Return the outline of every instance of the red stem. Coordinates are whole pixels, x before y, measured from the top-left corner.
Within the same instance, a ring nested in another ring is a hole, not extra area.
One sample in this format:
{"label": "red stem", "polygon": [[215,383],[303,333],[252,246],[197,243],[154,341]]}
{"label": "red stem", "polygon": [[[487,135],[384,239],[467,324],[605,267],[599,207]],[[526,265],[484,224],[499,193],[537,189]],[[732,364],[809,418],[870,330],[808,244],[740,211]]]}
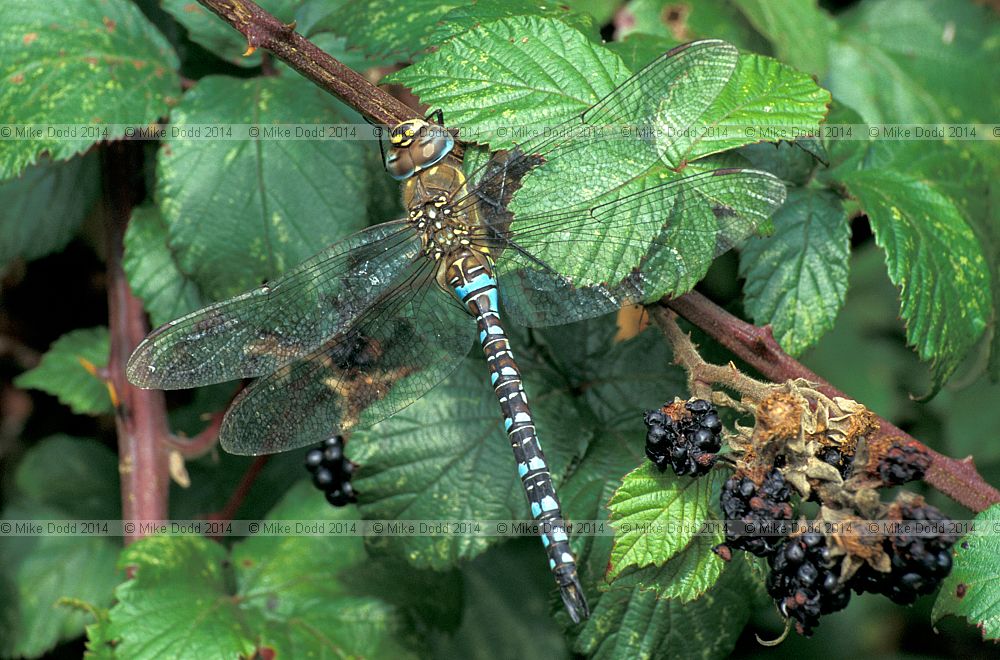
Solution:
{"label": "red stem", "polygon": [[[664,302],[668,307],[704,331],[768,379],[777,382],[798,378],[802,378],[817,384],[817,389],[830,397],[851,398],[784,352],[774,338],[769,326],[759,328],[730,314],[700,294],[692,291],[678,298]],[[917,443],[931,456],[932,463],[924,478],[927,483],[972,511],[979,512],[1000,501],[1000,491],[989,484],[977,472],[971,457],[960,460],[945,456],[924,445],[885,419],[879,418],[880,426],[878,436],[899,436]]]}
{"label": "red stem", "polygon": [[257,457],[244,474],[240,482],[230,497],[226,504],[220,511],[207,515],[206,518],[210,520],[232,520],[242,505],[254,482],[270,458],[270,455],[266,455]]}
{"label": "red stem", "polygon": [[[124,521],[165,520],[168,515],[168,454],[162,439],[167,434],[167,418],[163,392],[135,388],[125,379],[125,366],[131,353],[148,331],[142,303],[131,291],[122,267],[124,233],[141,183],[143,152],[141,143],[118,142],[107,145],[102,151],[107,257],[107,283],[109,310],[110,352],[107,372],[108,386],[115,401],[115,417],[119,448],[119,467],[122,497],[122,516]],[[129,543],[142,537],[138,526],[125,536],[125,543]]]}

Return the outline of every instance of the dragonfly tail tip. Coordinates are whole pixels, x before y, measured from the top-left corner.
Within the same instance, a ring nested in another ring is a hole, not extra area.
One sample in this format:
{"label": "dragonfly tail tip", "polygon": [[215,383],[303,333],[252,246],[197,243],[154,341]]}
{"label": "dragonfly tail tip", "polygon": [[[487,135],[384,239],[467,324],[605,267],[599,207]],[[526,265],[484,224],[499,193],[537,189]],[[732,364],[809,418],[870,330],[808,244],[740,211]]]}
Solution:
{"label": "dragonfly tail tip", "polygon": [[582,587],[577,577],[574,575],[572,581],[566,584],[560,584],[560,593],[565,607],[574,624],[578,623],[582,620],[589,618],[590,612]]}

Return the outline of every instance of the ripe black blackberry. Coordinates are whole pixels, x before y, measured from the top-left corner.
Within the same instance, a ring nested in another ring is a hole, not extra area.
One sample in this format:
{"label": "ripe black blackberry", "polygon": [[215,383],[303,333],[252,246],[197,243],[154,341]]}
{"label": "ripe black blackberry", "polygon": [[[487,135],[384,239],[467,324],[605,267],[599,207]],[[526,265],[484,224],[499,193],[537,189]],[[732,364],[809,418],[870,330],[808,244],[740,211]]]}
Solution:
{"label": "ripe black blackberry", "polygon": [[327,500],[332,506],[340,507],[357,501],[357,497],[350,480],[354,471],[354,465],[345,457],[343,449],[344,443],[342,437],[338,435],[327,439],[317,447],[309,450],[306,455],[305,466],[313,475],[313,484],[324,493]]}
{"label": "ripe black blackberry", "polygon": [[720,503],[726,522],[726,544],[732,548],[741,549],[762,557],[770,556],[777,548],[790,529],[788,522],[792,519],[793,509],[790,503],[792,493],[779,469],[770,470],[759,487],[748,475],[735,474],[726,481],[721,490]]}
{"label": "ripe black blackberry", "polygon": [[849,601],[851,593],[839,583],[840,564],[831,557],[823,534],[808,532],[800,536],[788,538],[768,560],[771,569],[766,582],[767,591],[784,617],[794,620],[795,629],[800,635],[808,637],[818,623],[820,616],[844,609]]}
{"label": "ripe black blackberry", "polygon": [[885,486],[889,487],[899,485],[922,478],[930,465],[931,459],[925,449],[917,443],[898,439],[891,442],[882,452],[875,467],[875,471]]}
{"label": "ripe black blackberry", "polygon": [[846,454],[837,448],[830,446],[820,449],[816,456],[822,461],[836,468],[843,479],[846,479],[851,471],[854,456]]}
{"label": "ripe black blackberry", "polygon": [[647,411],[644,416],[647,431],[645,452],[648,458],[663,472],[669,464],[678,476],[700,476],[709,472],[717,459],[717,454],[721,447],[720,435],[722,424],[717,412],[707,400],[696,399],[685,403],[682,410],[678,404],[669,404],[658,410]]}
{"label": "ripe black blackberry", "polygon": [[889,573],[878,572],[865,564],[852,580],[852,587],[859,593],[866,591],[883,594],[898,604],[912,604],[918,596],[932,593],[950,572],[952,566],[951,547],[957,539],[946,532],[951,521],[934,507],[923,503],[921,497],[910,503],[896,503],[891,506],[889,519],[885,522],[896,524],[892,532],[883,543],[883,549],[890,555],[891,569]]}

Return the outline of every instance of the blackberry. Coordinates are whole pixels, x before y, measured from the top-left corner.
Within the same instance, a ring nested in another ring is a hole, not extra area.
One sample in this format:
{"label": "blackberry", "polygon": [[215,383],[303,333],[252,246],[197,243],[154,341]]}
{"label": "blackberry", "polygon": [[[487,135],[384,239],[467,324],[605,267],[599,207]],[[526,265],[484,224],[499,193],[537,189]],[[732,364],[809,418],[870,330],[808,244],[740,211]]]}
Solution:
{"label": "blackberry", "polygon": [[944,533],[951,521],[934,507],[923,503],[922,498],[910,503],[896,503],[892,505],[888,522],[896,524],[882,545],[891,560],[891,570],[887,573],[877,571],[866,565],[852,578],[852,587],[859,593],[866,591],[883,594],[898,604],[912,604],[919,596],[933,592],[950,572],[952,564],[951,547],[956,540],[954,536]]}
{"label": "blackberry", "polygon": [[717,454],[721,447],[720,435],[722,424],[718,414],[708,401],[697,399],[685,403],[683,411],[678,404],[669,404],[658,410],[647,411],[644,416],[647,431],[645,452],[648,458],[662,471],[669,465],[678,476],[700,476],[709,472],[717,459]]}
{"label": "blackberry", "polygon": [[769,556],[775,551],[790,528],[788,521],[792,520],[793,510],[790,502],[792,493],[779,469],[772,469],[759,486],[748,476],[743,476],[738,473],[729,478],[721,488],[720,505],[726,521],[726,544],[733,548],[744,550],[761,557]]}
{"label": "blackberry", "polygon": [[835,447],[829,446],[822,448],[816,455],[818,459],[836,468],[843,479],[847,479],[852,467],[853,456],[846,454]]}
{"label": "blackberry", "polygon": [[897,439],[882,450],[877,463],[874,467],[874,471],[881,480],[884,486],[892,487],[923,478],[930,465],[931,459],[925,449],[919,443],[903,441]]}
{"label": "blackberry", "polygon": [[340,507],[357,501],[357,496],[350,481],[355,467],[345,456],[343,451],[344,443],[343,438],[338,435],[327,439],[317,447],[309,450],[306,455],[305,466],[313,475],[312,480],[315,487],[324,492],[327,501],[333,506]]}
{"label": "blackberry", "polygon": [[796,630],[800,635],[808,637],[818,623],[820,616],[844,609],[850,600],[850,592],[839,583],[840,564],[830,557],[830,552],[823,535],[815,532],[808,532],[800,536],[788,538],[768,560],[771,569],[766,581],[766,588],[782,615],[794,621]]}

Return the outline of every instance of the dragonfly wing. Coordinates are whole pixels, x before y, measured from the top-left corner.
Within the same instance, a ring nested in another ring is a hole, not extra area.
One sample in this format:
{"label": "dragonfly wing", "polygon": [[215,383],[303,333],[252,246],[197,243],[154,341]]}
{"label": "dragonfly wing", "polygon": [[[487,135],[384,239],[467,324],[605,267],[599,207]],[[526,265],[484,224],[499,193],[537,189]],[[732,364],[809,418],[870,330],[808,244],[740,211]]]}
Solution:
{"label": "dragonfly wing", "polygon": [[475,323],[457,300],[434,284],[432,262],[420,261],[407,274],[405,284],[377,302],[351,326],[309,354],[284,365],[255,382],[238,396],[224,419],[220,435],[222,446],[231,453],[246,455],[275,453],[314,443],[331,434],[372,425],[414,402],[448,375],[467,354],[475,338]]}
{"label": "dragonfly wing", "polygon": [[497,270],[508,313],[517,321],[530,326],[560,324],[597,316],[626,303],[648,302],[666,295],[678,295],[692,288],[702,277],[715,257],[750,237],[785,200],[785,187],[779,179],[763,171],[735,169],[716,170],[656,184],[646,178],[607,194],[592,205],[536,215],[517,216],[496,242],[508,244],[498,259]]}
{"label": "dragonfly wing", "polygon": [[173,389],[192,387],[266,374],[297,357],[311,352],[330,337],[345,329],[420,256],[419,236],[402,220],[369,228],[343,239],[270,283],[236,297],[209,306],[163,325],[144,339],[128,361],[127,376],[132,383],[144,388]]}
{"label": "dragonfly wing", "polygon": [[[622,185],[636,172],[650,168],[662,160],[678,167],[684,160],[687,140],[674,142],[670,136],[682,135],[698,123],[731,78],[738,60],[738,51],[732,45],[720,40],[703,40],[679,46],[657,58],[582,113],[534,138],[525,141],[510,153],[506,168],[497,168],[492,161],[469,176],[479,190],[506,188],[505,180],[522,176],[526,161],[529,168],[545,162],[546,167],[534,172],[519,195],[520,204],[530,204],[537,198],[544,198],[551,208],[564,208],[588,199],[588,195]],[[610,172],[605,163],[614,160],[626,165]],[[567,168],[573,185],[565,185]]]}

